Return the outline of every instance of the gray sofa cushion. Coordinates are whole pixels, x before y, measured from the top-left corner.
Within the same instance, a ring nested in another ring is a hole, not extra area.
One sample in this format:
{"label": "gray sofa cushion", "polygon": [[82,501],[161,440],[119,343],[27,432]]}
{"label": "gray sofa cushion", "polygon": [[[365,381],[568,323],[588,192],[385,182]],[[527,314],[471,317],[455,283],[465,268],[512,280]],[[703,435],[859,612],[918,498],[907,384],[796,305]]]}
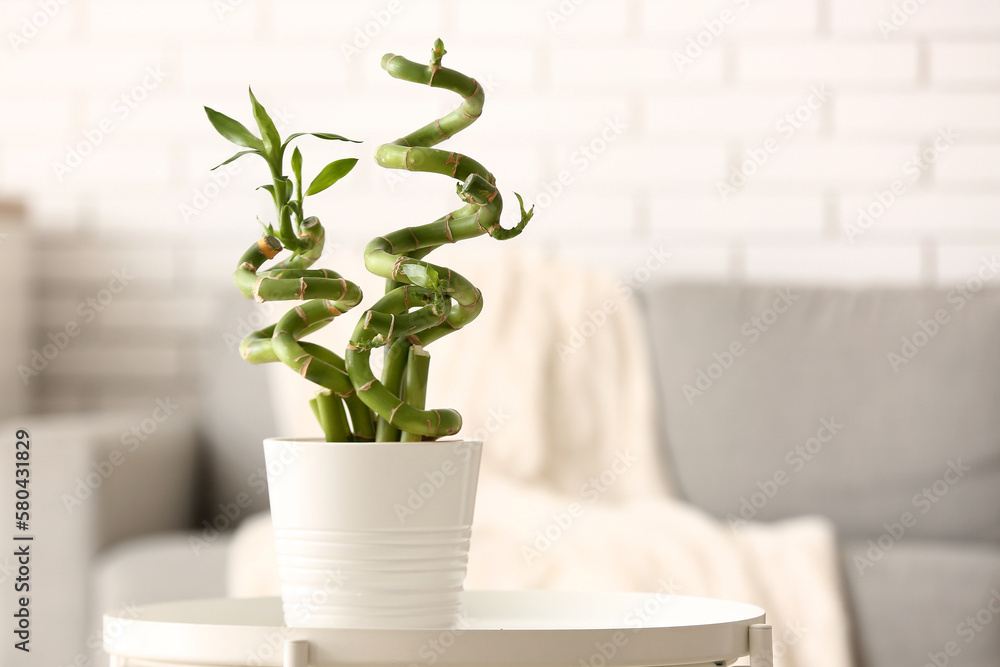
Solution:
{"label": "gray sofa cushion", "polygon": [[843,551],[845,578],[854,603],[856,626],[863,631],[858,633],[860,667],[880,667],[884,665],[950,665],[954,667],[995,667],[1000,661],[1000,548],[923,542],[918,540],[900,543],[882,555],[867,541],[854,541],[845,545]]}
{"label": "gray sofa cushion", "polygon": [[682,495],[720,518],[774,520],[810,512],[830,516],[842,535],[881,539],[883,543],[920,538],[1000,542],[1000,291],[985,289],[972,293],[926,290],[783,290],[758,286],[690,285],[650,285],[643,298],[660,391],[662,427],[670,470]]}

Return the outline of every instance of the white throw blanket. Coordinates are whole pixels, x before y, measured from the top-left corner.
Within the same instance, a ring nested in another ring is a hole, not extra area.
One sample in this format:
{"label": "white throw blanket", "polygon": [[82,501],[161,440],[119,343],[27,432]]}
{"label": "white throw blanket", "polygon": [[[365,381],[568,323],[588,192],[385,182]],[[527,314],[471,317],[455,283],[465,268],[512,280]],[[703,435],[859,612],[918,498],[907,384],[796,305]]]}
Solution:
{"label": "white throw blanket", "polygon": [[[554,263],[543,256],[493,251],[476,263],[444,257],[434,261],[464,272],[485,294],[484,314],[466,329],[428,348],[433,355],[429,405],[457,407],[466,419],[462,435],[486,441],[467,582],[469,589],[627,590],[710,596],[743,601],[763,606],[774,629],[776,667],[849,667],[848,623],[840,590],[834,535],[829,523],[816,517],[768,525],[750,523],[735,529],[668,495],[656,443],[652,380],[640,323],[630,284]],[[229,587],[233,596],[278,595],[273,539],[267,515],[248,519],[237,533],[230,558]],[[306,390],[286,368],[272,374],[277,396],[304,395]],[[294,424],[289,432],[304,433],[303,424]]]}

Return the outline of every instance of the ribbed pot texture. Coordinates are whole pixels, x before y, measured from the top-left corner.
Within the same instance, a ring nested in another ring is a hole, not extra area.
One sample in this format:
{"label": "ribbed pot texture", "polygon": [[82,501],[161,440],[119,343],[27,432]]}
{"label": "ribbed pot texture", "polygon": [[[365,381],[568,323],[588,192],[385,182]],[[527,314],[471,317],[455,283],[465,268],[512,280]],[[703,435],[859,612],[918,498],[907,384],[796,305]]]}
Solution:
{"label": "ribbed pot texture", "polygon": [[272,519],[275,533],[285,624],[290,627],[360,628],[448,628],[459,622],[482,445],[481,441],[447,441],[392,443],[328,443],[319,441],[273,438],[264,441]]}

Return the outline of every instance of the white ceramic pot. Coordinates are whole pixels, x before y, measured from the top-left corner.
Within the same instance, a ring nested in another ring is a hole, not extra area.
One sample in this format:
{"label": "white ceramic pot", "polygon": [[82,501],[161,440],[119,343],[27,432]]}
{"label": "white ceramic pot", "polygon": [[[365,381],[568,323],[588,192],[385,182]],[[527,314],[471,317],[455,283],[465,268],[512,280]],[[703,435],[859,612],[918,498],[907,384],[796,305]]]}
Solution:
{"label": "white ceramic pot", "polygon": [[320,441],[275,438],[264,441],[272,519],[274,528],[285,622],[289,627],[365,628],[452,628],[459,620],[482,445],[481,441],[448,441],[393,443],[329,443]]}

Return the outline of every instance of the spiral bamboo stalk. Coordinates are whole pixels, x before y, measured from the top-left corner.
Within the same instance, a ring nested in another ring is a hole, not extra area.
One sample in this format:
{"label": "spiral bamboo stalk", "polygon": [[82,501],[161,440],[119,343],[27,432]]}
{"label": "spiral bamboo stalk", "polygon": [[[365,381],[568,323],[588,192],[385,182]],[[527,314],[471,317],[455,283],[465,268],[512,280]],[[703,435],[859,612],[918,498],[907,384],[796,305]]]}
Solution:
{"label": "spiral bamboo stalk", "polygon": [[[478,162],[462,154],[431,148],[471,125],[481,115],[485,96],[481,85],[474,79],[441,65],[445,50],[441,39],[435,41],[429,65],[422,65],[393,54],[385,54],[380,65],[394,78],[455,92],[463,99],[456,110],[393,142],[378,147],[374,158],[384,168],[437,173],[459,181],[456,192],[465,205],[430,223],[402,229],[372,240],[365,249],[365,268],[387,280],[386,295],[368,311],[356,327],[345,357],[347,372],[360,400],[379,416],[378,437],[395,438],[401,430],[403,439],[433,438],[456,433],[461,427],[461,416],[453,409],[424,409],[424,391],[418,390],[419,378],[426,375],[424,346],[467,325],[479,315],[483,304],[481,292],[466,278],[449,269],[422,260],[437,247],[486,234],[501,241],[519,235],[532,216],[532,211],[526,211],[519,195],[521,219],[515,227],[505,230],[500,223],[503,202],[492,174]],[[375,378],[370,367],[371,349],[389,345],[381,381]],[[421,368],[407,373],[412,352],[421,356]]]}
{"label": "spiral bamboo stalk", "polygon": [[[351,158],[334,161],[323,168],[306,189],[302,186],[302,153],[295,147],[290,160],[293,178],[284,175],[284,155],[291,141],[306,134],[325,140],[352,141],[340,135],[327,133],[296,133],[282,140],[267,111],[250,91],[252,111],[260,133],[259,137],[236,120],[206,107],[208,118],[217,131],[230,141],[246,149],[221,164],[226,164],[249,154],[261,156],[268,166],[272,182],[260,187],[270,194],[274,203],[277,226],[265,225],[265,233],[242,256],[233,275],[235,285],[244,296],[260,302],[279,301],[305,301],[284,314],[277,323],[246,335],[239,348],[244,359],[256,364],[281,362],[321,388],[311,405],[328,441],[373,440],[375,433],[375,422],[370,410],[359,400],[346,370],[345,361],[331,350],[299,339],[331,323],[333,319],[357,306],[362,300],[361,289],[332,270],[311,268],[323,253],[326,233],[318,218],[303,216],[304,198],[325,190],[351,171],[358,160]],[[289,258],[263,270],[264,263],[275,258],[283,249],[293,251]]]}
{"label": "spiral bamboo stalk", "polygon": [[[323,229],[317,218],[309,218],[301,226],[300,240],[313,244],[309,252],[265,270],[260,270],[262,264],[280,251],[281,245],[276,237],[265,236],[247,250],[234,274],[234,282],[241,293],[260,302],[282,300],[309,300],[284,314],[277,323],[251,333],[241,342],[240,351],[244,359],[256,364],[280,361],[306,379],[325,389],[312,402],[312,407],[328,441],[374,440],[374,428],[370,412],[359,402],[341,357],[322,346],[301,341],[302,337],[323,327],[361,302],[362,294],[358,286],[330,270],[309,268],[322,251]],[[352,415],[353,433],[348,425],[344,402]]]}

